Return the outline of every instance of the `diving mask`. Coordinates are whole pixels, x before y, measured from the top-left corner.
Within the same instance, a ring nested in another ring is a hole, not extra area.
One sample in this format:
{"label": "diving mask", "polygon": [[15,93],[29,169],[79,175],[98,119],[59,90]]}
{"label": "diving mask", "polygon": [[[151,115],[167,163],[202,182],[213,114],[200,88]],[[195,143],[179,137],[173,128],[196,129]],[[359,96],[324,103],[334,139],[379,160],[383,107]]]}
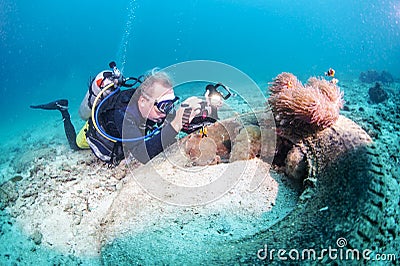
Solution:
{"label": "diving mask", "polygon": [[175,102],[179,100],[179,97],[175,96],[176,97],[172,99],[168,99],[164,100],[163,98],[165,97],[161,97],[160,101],[155,101],[154,105],[156,106],[159,111],[165,114],[168,114],[174,107]]}

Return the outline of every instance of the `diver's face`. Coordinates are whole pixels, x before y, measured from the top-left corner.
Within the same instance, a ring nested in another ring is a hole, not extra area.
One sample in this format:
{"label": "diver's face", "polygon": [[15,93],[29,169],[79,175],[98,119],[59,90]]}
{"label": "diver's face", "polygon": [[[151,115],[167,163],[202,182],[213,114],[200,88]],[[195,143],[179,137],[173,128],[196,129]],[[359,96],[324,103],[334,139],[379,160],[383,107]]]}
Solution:
{"label": "diver's face", "polygon": [[154,88],[152,95],[140,96],[139,101],[139,109],[143,117],[158,123],[163,121],[165,119],[166,115],[166,114],[162,112],[155,106],[155,102],[157,102],[160,98],[170,94],[172,98],[175,97],[171,95],[173,95],[173,91],[171,87],[166,87],[161,84],[157,83],[153,83],[153,90]]}

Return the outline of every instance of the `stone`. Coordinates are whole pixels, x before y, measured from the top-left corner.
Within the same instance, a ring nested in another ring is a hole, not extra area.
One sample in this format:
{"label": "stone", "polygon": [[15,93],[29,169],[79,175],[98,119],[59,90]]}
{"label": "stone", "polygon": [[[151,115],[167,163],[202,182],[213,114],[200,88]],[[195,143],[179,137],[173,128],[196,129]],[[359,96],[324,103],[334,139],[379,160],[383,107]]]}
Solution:
{"label": "stone", "polygon": [[43,237],[42,233],[37,230],[35,230],[33,234],[30,237],[30,238],[36,245],[40,245],[42,243],[42,239]]}

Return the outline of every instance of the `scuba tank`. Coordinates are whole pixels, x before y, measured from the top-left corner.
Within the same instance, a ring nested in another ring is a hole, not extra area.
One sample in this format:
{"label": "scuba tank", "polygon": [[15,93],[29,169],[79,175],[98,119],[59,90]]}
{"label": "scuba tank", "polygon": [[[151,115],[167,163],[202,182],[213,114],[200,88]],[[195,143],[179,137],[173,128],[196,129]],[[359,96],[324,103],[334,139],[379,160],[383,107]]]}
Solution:
{"label": "scuba tank", "polygon": [[91,80],[87,93],[82,101],[79,110],[79,114],[82,120],[88,120],[91,116],[92,108],[95,100],[98,95],[104,88],[108,86],[113,82],[115,86],[111,86],[109,90],[104,91],[100,98],[101,101],[119,87],[125,87],[130,88],[137,84],[142,82],[143,77],[141,75],[139,78],[129,77],[125,78],[117,67],[115,62],[113,61],[109,63],[110,70],[105,70],[100,72],[96,77]]}
{"label": "scuba tank", "polygon": [[[90,118],[91,114],[91,110],[95,99],[101,90],[105,87],[114,82],[114,79],[111,71],[106,70],[101,72],[93,79],[92,80],[89,86],[89,88],[84,98],[81,103],[79,110],[79,114],[82,120],[87,120]],[[102,96],[103,98],[110,94],[113,90],[107,90]]]}

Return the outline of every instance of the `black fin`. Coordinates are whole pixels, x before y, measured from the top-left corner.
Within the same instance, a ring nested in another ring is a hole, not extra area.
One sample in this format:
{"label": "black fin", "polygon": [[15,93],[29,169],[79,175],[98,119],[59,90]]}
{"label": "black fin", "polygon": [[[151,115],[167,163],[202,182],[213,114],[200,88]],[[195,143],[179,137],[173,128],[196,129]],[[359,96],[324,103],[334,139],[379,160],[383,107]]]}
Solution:
{"label": "black fin", "polygon": [[31,105],[30,108],[36,109],[53,110],[60,110],[60,111],[69,109],[68,108],[68,100],[64,99],[60,99],[46,104],[36,105]]}

